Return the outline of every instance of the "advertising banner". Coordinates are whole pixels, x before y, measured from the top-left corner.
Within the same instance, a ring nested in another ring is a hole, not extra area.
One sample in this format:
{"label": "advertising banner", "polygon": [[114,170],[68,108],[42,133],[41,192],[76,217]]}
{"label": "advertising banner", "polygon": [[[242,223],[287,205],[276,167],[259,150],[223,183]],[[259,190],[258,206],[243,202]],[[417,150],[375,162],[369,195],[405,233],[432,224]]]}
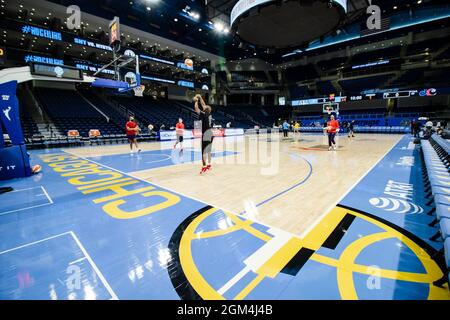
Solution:
{"label": "advertising banner", "polygon": [[24,144],[24,138],[20,121],[19,107],[18,102],[16,95],[17,81],[11,81],[6,83],[0,84],[0,118],[10,138],[13,145],[17,145]]}

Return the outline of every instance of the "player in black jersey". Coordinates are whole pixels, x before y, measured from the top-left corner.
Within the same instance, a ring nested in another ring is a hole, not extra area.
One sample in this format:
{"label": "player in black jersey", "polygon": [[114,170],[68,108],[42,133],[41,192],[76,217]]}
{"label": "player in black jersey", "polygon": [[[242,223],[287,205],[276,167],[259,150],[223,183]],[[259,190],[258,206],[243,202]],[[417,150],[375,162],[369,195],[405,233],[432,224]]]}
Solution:
{"label": "player in black jersey", "polygon": [[195,111],[199,116],[199,120],[201,121],[202,129],[202,141],[201,145],[202,153],[202,161],[203,165],[200,174],[202,174],[211,169],[211,153],[213,138],[212,125],[211,106],[207,105],[200,94],[197,94],[194,98],[195,106],[194,104]]}

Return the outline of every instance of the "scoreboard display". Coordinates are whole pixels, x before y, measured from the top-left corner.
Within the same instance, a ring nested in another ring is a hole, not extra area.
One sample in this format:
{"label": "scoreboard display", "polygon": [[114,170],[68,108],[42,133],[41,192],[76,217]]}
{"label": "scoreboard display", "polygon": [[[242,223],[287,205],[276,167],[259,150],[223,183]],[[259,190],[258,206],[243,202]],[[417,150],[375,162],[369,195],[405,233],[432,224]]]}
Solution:
{"label": "scoreboard display", "polygon": [[6,49],[4,47],[0,47],[0,65],[3,65],[5,63],[6,57]]}
{"label": "scoreboard display", "polygon": [[417,93],[416,89],[415,91],[403,91],[391,92],[387,92],[383,94],[384,99],[390,99],[407,98],[413,96],[417,94]]}
{"label": "scoreboard display", "polygon": [[75,68],[64,66],[57,65],[57,66],[53,65],[33,63],[31,66],[31,72],[33,75],[51,77],[59,78],[64,79],[79,80],[83,80],[82,70]]}
{"label": "scoreboard display", "polygon": [[112,46],[116,44],[121,42],[120,37],[121,39],[120,26],[120,21],[118,17],[115,17],[111,22],[109,26],[110,41],[110,45]]}

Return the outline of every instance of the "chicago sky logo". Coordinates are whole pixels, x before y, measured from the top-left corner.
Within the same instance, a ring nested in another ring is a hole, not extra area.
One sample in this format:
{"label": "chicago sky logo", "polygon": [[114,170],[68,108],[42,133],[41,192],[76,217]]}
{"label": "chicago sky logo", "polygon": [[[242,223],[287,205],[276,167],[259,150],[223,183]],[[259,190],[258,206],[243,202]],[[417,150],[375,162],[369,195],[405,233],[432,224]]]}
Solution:
{"label": "chicago sky logo", "polygon": [[420,214],[424,212],[424,210],[421,206],[417,205],[412,202],[413,190],[413,185],[389,180],[386,186],[384,193],[385,197],[375,197],[370,199],[369,202],[374,207],[390,212],[402,214]]}

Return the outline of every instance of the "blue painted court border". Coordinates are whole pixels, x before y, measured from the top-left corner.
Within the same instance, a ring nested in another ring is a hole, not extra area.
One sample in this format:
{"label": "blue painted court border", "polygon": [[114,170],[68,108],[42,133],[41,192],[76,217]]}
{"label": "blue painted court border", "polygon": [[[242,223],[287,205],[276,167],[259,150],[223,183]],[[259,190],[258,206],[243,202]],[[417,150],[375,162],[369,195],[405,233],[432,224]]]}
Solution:
{"label": "blue painted court border", "polygon": [[[265,281],[247,298],[284,298],[289,299],[294,297],[307,299],[316,298],[324,298],[323,294],[326,293],[326,298],[340,298],[333,286],[335,270],[326,266],[320,265],[313,261],[309,261],[301,271],[299,275],[293,279],[287,275],[283,274],[278,275],[273,282]],[[163,299],[167,295],[169,299],[174,297],[171,291],[166,291],[174,289],[166,286],[164,279],[160,278],[161,274],[157,273],[158,277],[154,280],[150,279],[145,280],[146,284],[140,283],[124,285],[122,282],[127,279],[123,279],[122,276],[126,276],[119,273],[116,265],[113,270],[105,270],[105,275],[112,280],[112,285],[118,292],[120,296],[130,298],[144,298],[147,293],[147,298],[159,298],[152,295],[147,289],[153,292],[155,288],[161,293],[164,293],[164,297],[158,296]],[[129,235],[135,244],[135,247],[128,248],[124,242],[124,245],[118,244],[118,248],[114,250],[118,255],[122,248],[130,251],[133,255],[122,257],[125,263],[132,262],[135,255],[138,256],[146,252],[140,252],[136,246],[141,238],[147,241],[151,240],[151,235],[145,234],[143,238],[141,233],[145,230],[138,225],[152,221],[152,223],[163,231],[163,233],[157,233],[158,238],[165,244],[165,240],[161,236],[167,237],[166,231],[170,233],[171,228],[175,228],[180,215],[189,214],[190,206],[185,206],[186,212],[175,212],[177,211],[166,212],[171,216],[171,220],[166,222],[163,227],[163,221],[155,216],[139,219],[130,225],[136,228],[133,235]],[[108,219],[100,216],[101,221],[93,221],[89,222],[92,226],[83,223],[75,228],[83,228],[81,236],[86,238],[82,242],[91,247],[90,251],[101,264],[106,267],[113,262],[117,265],[117,261],[111,260],[111,257],[95,248],[95,241],[103,238],[98,238],[99,234],[103,232],[97,228],[99,222],[105,223],[109,224]],[[53,233],[54,229],[50,229],[39,223],[39,220],[30,217],[29,222],[34,220],[34,224],[26,225],[25,215],[14,215],[20,218],[18,220],[22,228],[29,230],[37,229],[40,233],[45,232]],[[236,254],[229,245],[229,241],[243,244],[238,234],[234,234],[228,240],[223,247],[218,248],[214,246],[214,250],[229,254],[231,259],[236,259],[236,263],[240,262]],[[13,226],[14,220],[17,220],[12,216],[6,214],[5,219],[1,219],[0,221],[9,221],[9,226]],[[33,216],[49,217],[41,209],[41,213],[37,212],[33,212]],[[42,180],[56,176],[53,171],[46,173]],[[108,238],[118,236],[114,234],[125,230],[121,228],[113,233],[109,232]],[[66,182],[57,175],[56,181],[63,186]],[[212,256],[205,255],[206,260],[201,263],[208,263]],[[196,208],[197,202],[189,199],[184,199],[188,202],[191,202]],[[95,219],[95,210],[92,210],[90,219]],[[114,223],[108,227],[130,224],[124,223],[118,224]],[[218,281],[222,275],[219,268],[218,273],[218,278],[214,281]],[[314,288],[319,288],[322,293],[318,292],[314,293]],[[74,217],[82,215],[82,212],[75,213]],[[70,220],[68,220],[66,226],[74,223]],[[317,282],[310,282],[312,278],[316,278]],[[393,160],[389,158],[385,161],[388,163]],[[148,185],[153,185],[150,182],[144,181]],[[385,292],[386,296],[389,296],[389,292]],[[165,274],[168,270],[162,270]],[[317,279],[320,272],[320,280]],[[106,166],[100,164],[101,168]],[[48,166],[44,171],[49,170]],[[198,205],[205,205],[198,202]],[[15,230],[10,230],[9,234]],[[2,227],[6,228],[7,224]],[[177,214],[177,218],[173,219]],[[297,295],[300,291],[301,295]],[[91,210],[94,207],[90,206]],[[54,217],[60,219],[61,217]]]}

